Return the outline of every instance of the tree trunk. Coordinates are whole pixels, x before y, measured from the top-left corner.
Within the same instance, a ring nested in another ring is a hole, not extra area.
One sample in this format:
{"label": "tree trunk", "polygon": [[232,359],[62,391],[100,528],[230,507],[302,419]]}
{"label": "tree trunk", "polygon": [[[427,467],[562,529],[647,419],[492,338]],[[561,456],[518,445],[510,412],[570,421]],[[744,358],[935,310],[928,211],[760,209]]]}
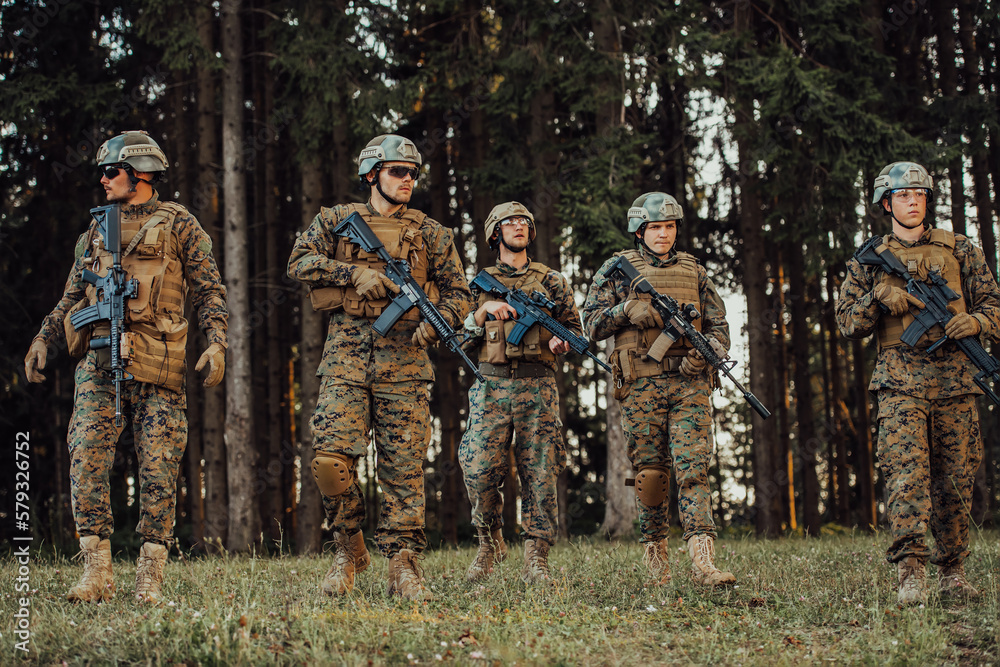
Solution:
{"label": "tree trunk", "polygon": [[[632,476],[632,466],[627,454],[627,442],[622,428],[620,404],[613,396],[614,382],[610,374],[605,373],[606,423],[607,451],[607,470],[605,476],[605,512],[601,533],[616,539],[636,534],[635,522],[638,517],[634,487],[625,487],[624,478]],[[609,340],[608,345],[612,347],[613,341]]]}
{"label": "tree trunk", "polygon": [[788,255],[789,263],[789,281],[790,291],[788,297],[792,330],[792,346],[795,392],[796,417],[798,424],[798,464],[802,490],[801,500],[803,528],[806,535],[818,536],[821,526],[821,518],[819,510],[819,483],[816,466],[816,453],[822,444],[816,433],[813,402],[812,377],[809,364],[811,340],[808,318],[808,296],[806,292],[807,280],[805,276],[804,252],[789,251]]}
{"label": "tree trunk", "polygon": [[871,421],[869,405],[868,378],[864,345],[863,341],[856,339],[852,341],[853,374],[855,399],[854,404],[854,413],[856,420],[856,450],[858,455],[855,470],[859,498],[858,507],[858,525],[865,530],[875,530],[878,524],[875,498],[873,449],[871,435]]}
{"label": "tree trunk", "polygon": [[[307,292],[303,289],[300,305],[301,333],[299,363],[300,368],[301,418],[298,429],[300,434],[298,454],[300,461],[300,499],[297,517],[296,546],[300,554],[320,553],[322,538],[323,511],[321,495],[311,473],[314,441],[309,423],[318,399],[320,381],[316,374],[321,358],[326,336],[324,313],[313,311]],[[318,158],[302,166],[302,230],[307,229],[318,211],[322,190],[320,162]]]}
{"label": "tree trunk", "polygon": [[[783,264],[784,258],[779,246],[775,253],[775,269],[773,279],[773,298],[775,305],[773,309],[776,314],[775,349],[777,360],[775,371],[779,440],[777,465],[782,466],[784,474],[777,479],[781,501],[782,524],[790,530],[797,530],[794,479],[794,462],[790,446],[791,433],[790,420],[787,339],[787,331],[784,318],[785,306],[784,287],[785,281]],[[791,249],[791,254],[797,254],[802,251],[801,247]]]}
{"label": "tree trunk", "polygon": [[[191,206],[213,242],[213,253],[219,266],[224,267],[223,235],[219,222],[219,190],[221,175],[218,170],[219,143],[218,139],[216,101],[217,77],[207,66],[199,65],[196,70],[197,106],[197,154],[198,186],[193,192]],[[204,500],[205,512],[204,545],[226,543],[228,526],[226,507],[228,495],[227,488],[226,454],[223,435],[225,395],[225,385],[203,390],[202,432],[205,496]],[[211,54],[217,50],[213,39],[214,15],[210,8],[202,6],[197,11],[199,41]]]}
{"label": "tree trunk", "polygon": [[241,0],[224,0],[221,5],[222,29],[222,54],[224,65],[222,92],[223,128],[223,188],[225,200],[225,273],[228,292],[230,334],[226,378],[226,408],[225,437],[229,478],[229,526],[227,548],[231,551],[240,552],[248,550],[261,531],[254,490],[254,465],[249,307],[249,239],[246,209],[246,185],[242,149],[244,132],[243,76],[241,18]]}
{"label": "tree trunk", "polygon": [[830,385],[833,433],[832,439],[834,459],[830,462],[835,471],[833,475],[836,493],[831,493],[831,501],[836,510],[835,516],[838,523],[843,526],[850,526],[850,506],[845,423],[846,411],[844,404],[843,378],[841,370],[841,361],[843,356],[833,312],[835,301],[832,280],[827,279],[827,299],[824,310],[829,338]]}
{"label": "tree trunk", "polygon": [[[929,8],[934,16],[939,54],[938,60],[939,80],[943,97],[951,104],[950,109],[956,109],[954,104],[957,99],[957,75],[955,43],[956,28],[953,16],[954,8],[948,3],[932,3]],[[951,220],[953,229],[956,233],[966,235],[966,227],[964,185],[964,176],[961,156],[957,155],[948,161],[947,169],[951,193]],[[944,127],[946,145],[956,143],[960,146],[962,142],[961,127]]]}

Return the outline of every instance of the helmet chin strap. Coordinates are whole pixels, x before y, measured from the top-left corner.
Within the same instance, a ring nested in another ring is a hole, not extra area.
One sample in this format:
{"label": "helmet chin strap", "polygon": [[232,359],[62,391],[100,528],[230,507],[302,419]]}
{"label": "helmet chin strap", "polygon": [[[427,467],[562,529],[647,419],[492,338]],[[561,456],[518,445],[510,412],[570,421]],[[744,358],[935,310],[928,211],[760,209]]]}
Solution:
{"label": "helmet chin strap", "polygon": [[136,193],[136,187],[140,181],[152,186],[153,182],[149,180],[138,178],[135,174],[134,169],[129,165],[125,170],[130,182],[130,187],[129,192]]}
{"label": "helmet chin strap", "polygon": [[923,226],[925,222],[921,221],[918,225],[909,226],[904,223],[897,218],[894,213],[893,200],[890,193],[889,200],[889,209],[890,217],[896,222],[902,226],[907,229],[915,229],[919,226]]}
{"label": "helmet chin strap", "polygon": [[386,202],[394,206],[400,206],[404,204],[391,197],[382,189],[380,181],[380,173],[382,168],[382,164],[378,164],[375,168],[376,173],[375,178],[375,185],[376,189]]}

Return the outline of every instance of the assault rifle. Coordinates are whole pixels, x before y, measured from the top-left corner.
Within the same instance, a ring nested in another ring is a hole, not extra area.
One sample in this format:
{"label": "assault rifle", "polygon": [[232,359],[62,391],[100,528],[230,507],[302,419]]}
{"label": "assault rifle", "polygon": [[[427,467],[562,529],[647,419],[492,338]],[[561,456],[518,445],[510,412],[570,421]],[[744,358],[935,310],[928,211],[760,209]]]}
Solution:
{"label": "assault rifle", "polygon": [[684,336],[712,367],[729,378],[754,410],[764,419],[772,415],[754,395],[741,384],[730,372],[738,363],[734,360],[720,357],[711,346],[708,339],[690,323],[701,316],[694,304],[688,304],[682,307],[672,297],[658,293],[652,286],[634,267],[625,256],[620,256],[604,274],[606,278],[622,280],[636,293],[647,294],[652,298],[652,304],[660,315],[665,325],[660,336],[651,347],[648,356],[660,361],[673,342]]}
{"label": "assault rifle", "polygon": [[128,279],[121,263],[121,211],[118,203],[94,208],[90,211],[97,223],[105,248],[111,255],[111,264],[103,277],[87,268],[82,271],[82,279],[96,288],[97,302],[73,314],[70,319],[73,327],[78,330],[87,325],[104,320],[110,321],[110,332],[108,336],[95,338],[90,341],[90,348],[96,350],[110,347],[111,365],[115,387],[115,413],[116,425],[121,425],[122,421],[120,384],[126,380],[131,380],[133,376],[125,372],[125,366],[121,354],[121,342],[123,331],[126,301],[138,295],[138,280]]}
{"label": "assault rifle", "polygon": [[[872,237],[853,254],[860,264],[878,267],[889,275],[894,275],[906,281],[906,291],[926,304],[923,309],[910,308],[914,320],[899,337],[902,342],[913,347],[928,330],[938,324],[943,329],[954,316],[948,309],[948,303],[962,298],[948,284],[939,271],[929,271],[926,283],[915,278],[883,242],[881,237]],[[975,382],[995,404],[1000,405],[1000,398],[987,382],[990,378],[994,383],[1000,380],[1000,362],[986,351],[975,335],[953,340],[959,348],[980,371],[973,378]],[[925,350],[931,354],[951,339],[944,335]],[[885,311],[885,305],[880,303],[880,307]]]}
{"label": "assault rifle", "polygon": [[521,290],[508,288],[485,270],[479,273],[471,284],[487,293],[499,295],[516,311],[517,315],[514,326],[506,339],[511,345],[518,345],[529,329],[536,324],[546,329],[555,336],[568,343],[572,349],[578,353],[587,355],[608,372],[612,372],[612,368],[596,357],[589,349],[589,341],[585,338],[577,335],[542,309],[553,309],[557,305],[535,289],[530,296]]}
{"label": "assault rifle", "polygon": [[477,379],[485,383],[485,378],[461,348],[461,336],[454,331],[411,274],[410,268],[406,260],[393,258],[359,213],[355,212],[337,225],[332,232],[336,235],[345,237],[362,248],[365,252],[377,255],[385,264],[385,274],[401,289],[371,326],[382,337],[397,323],[402,316],[414,307],[418,309],[423,319],[431,325],[441,340],[452,352],[460,355]]}

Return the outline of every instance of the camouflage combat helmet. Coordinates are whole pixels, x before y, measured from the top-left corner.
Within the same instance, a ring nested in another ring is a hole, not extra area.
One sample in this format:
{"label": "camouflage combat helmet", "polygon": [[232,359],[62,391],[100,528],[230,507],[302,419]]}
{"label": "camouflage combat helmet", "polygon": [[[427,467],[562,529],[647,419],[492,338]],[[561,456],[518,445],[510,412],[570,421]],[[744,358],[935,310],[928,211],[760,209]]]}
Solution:
{"label": "camouflage combat helmet", "polygon": [[358,159],[359,163],[358,176],[363,177],[383,162],[401,161],[413,163],[419,168],[422,164],[422,158],[415,144],[410,140],[395,134],[384,134],[374,137],[361,152]]}
{"label": "camouflage combat helmet", "polygon": [[149,173],[164,172],[167,168],[167,158],[157,143],[145,131],[136,130],[124,132],[104,142],[97,152],[98,165],[127,164],[135,171]]}
{"label": "camouflage combat helmet", "polygon": [[639,231],[645,223],[657,221],[679,220],[683,218],[683,210],[674,197],[662,192],[649,192],[638,197],[633,203],[627,214],[628,231],[631,235]]}
{"label": "camouflage combat helmet", "polygon": [[894,162],[883,168],[874,182],[874,194],[872,203],[877,204],[896,189],[919,188],[927,190],[928,202],[933,194],[933,180],[924,167],[915,162]]}
{"label": "camouflage combat helmet", "polygon": [[485,222],[485,231],[488,244],[491,249],[496,249],[499,241],[494,239],[494,233],[499,223],[508,218],[516,216],[523,216],[528,218],[531,223],[530,226],[529,241],[534,241],[536,234],[533,215],[523,204],[515,201],[510,201],[496,206],[492,209]]}

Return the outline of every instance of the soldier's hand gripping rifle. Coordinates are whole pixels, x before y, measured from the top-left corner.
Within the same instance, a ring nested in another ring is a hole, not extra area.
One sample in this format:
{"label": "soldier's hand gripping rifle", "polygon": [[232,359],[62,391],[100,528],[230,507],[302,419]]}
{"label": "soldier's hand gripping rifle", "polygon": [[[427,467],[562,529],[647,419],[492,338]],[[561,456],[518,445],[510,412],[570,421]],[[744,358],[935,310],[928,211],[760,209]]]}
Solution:
{"label": "soldier's hand gripping rifle", "polygon": [[544,310],[554,308],[556,304],[536,290],[530,296],[521,290],[508,288],[486,271],[481,271],[471,283],[485,292],[502,297],[517,313],[514,325],[506,340],[513,345],[518,345],[529,329],[536,324],[544,328],[558,338],[568,343],[572,349],[578,353],[587,355],[608,372],[612,372],[612,368],[596,357],[589,349],[589,341],[584,337],[578,336]]}
{"label": "soldier's hand gripping rifle", "polygon": [[479,381],[486,382],[478,369],[461,348],[462,337],[454,331],[411,274],[409,265],[405,260],[393,258],[376,235],[361,216],[355,212],[337,225],[332,232],[337,235],[345,237],[362,248],[365,252],[377,255],[385,264],[385,274],[400,288],[400,293],[387,305],[385,309],[372,325],[373,329],[383,337],[395,325],[404,314],[414,307],[418,309],[424,321],[428,322],[448,349],[461,356],[465,363]]}
{"label": "soldier's hand gripping rifle", "polygon": [[708,339],[690,323],[701,316],[694,304],[688,304],[682,308],[672,297],[658,293],[652,286],[634,267],[626,257],[620,256],[605,273],[605,277],[624,281],[636,293],[649,295],[655,308],[665,324],[660,337],[655,341],[647,355],[660,362],[672,343],[684,336],[712,367],[729,378],[754,410],[764,419],[772,415],[754,395],[741,384],[730,372],[738,363],[734,360],[720,357],[712,347]]}
{"label": "soldier's hand gripping rifle", "polygon": [[[872,237],[853,254],[860,264],[878,267],[890,275],[894,275],[905,280],[907,292],[926,304],[923,309],[910,308],[910,313],[915,319],[904,331],[900,337],[901,342],[913,347],[926,332],[937,324],[944,328],[954,315],[948,308],[948,303],[962,298],[951,289],[939,271],[929,271],[927,282],[916,279],[883,242],[881,237]],[[986,381],[990,378],[994,383],[1000,380],[1000,362],[986,351],[975,336],[953,339],[943,336],[927,348],[927,353],[932,353],[951,339],[973,363],[979,371],[973,378],[975,382],[995,404],[1000,405],[1000,397]],[[886,311],[885,305],[880,303],[880,307]]]}
{"label": "soldier's hand gripping rifle", "polygon": [[115,416],[117,426],[122,424],[121,399],[121,382],[132,379],[132,375],[125,372],[125,366],[121,354],[121,343],[127,299],[136,297],[138,290],[138,280],[128,279],[121,263],[121,211],[118,203],[94,208],[89,211],[96,221],[103,240],[104,247],[111,255],[111,264],[103,277],[88,268],[83,270],[82,279],[96,288],[97,302],[71,315],[71,325],[78,330],[97,321],[108,320],[111,332],[105,337],[95,338],[90,341],[90,348],[95,350],[110,347],[111,365],[115,387]]}

